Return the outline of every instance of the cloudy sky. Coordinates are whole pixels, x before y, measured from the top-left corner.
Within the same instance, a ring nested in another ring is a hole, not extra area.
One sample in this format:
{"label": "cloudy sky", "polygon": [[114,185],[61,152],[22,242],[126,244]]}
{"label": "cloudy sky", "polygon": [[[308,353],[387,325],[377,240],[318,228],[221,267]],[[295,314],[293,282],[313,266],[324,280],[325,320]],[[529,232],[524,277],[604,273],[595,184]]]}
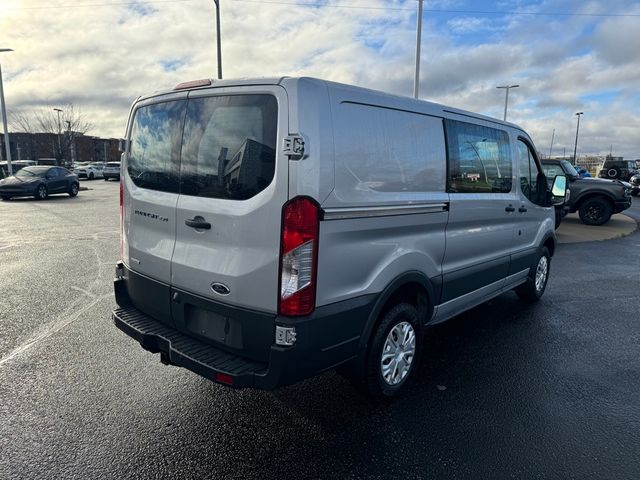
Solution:
{"label": "cloudy sky", "polygon": [[[504,90],[495,89],[496,85],[521,84],[510,93],[509,118],[529,131],[541,152],[548,153],[554,128],[553,154],[573,153],[577,111],[584,111],[580,126],[579,154],[612,154],[640,159],[640,2],[622,0],[594,1],[562,0],[535,1],[424,0],[420,98],[503,118]],[[124,0],[0,0],[0,48],[13,48],[15,52],[0,54],[8,110],[27,113],[41,107],[52,108],[74,103],[95,125],[91,135],[120,137],[124,132],[129,107],[136,97],[187,80],[216,77],[215,8],[213,0],[162,0],[133,2]],[[279,75],[314,76],[404,95],[413,95],[417,0],[220,0],[222,16],[222,53],[224,78]]]}

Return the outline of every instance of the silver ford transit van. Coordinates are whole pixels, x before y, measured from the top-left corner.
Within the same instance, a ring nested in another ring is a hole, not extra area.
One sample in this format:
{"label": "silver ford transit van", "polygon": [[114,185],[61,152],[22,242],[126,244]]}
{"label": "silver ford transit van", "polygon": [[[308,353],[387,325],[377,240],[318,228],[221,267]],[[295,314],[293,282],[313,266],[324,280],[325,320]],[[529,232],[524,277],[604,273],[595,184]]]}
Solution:
{"label": "silver ford transit van", "polygon": [[567,179],[556,177],[553,197],[530,137],[516,125],[441,105],[311,78],[279,78],[250,80],[198,81],[178,85],[174,90],[139,98],[133,105],[128,123],[121,173],[121,260],[116,267],[115,294],[118,307],[112,314],[116,326],[166,363],[181,366],[216,382],[237,388],[273,389],[337,367],[359,381],[373,396],[396,396],[415,371],[424,327],[443,321],[513,288],[525,301],[536,301],[544,293],[555,246],[553,202],[563,202]]}

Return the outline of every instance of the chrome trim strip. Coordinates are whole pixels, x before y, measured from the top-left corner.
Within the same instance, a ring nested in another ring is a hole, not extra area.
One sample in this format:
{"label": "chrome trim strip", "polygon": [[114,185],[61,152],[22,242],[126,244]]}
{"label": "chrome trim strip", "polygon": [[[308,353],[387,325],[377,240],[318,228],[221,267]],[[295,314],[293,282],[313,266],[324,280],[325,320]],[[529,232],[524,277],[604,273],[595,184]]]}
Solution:
{"label": "chrome trim strip", "polygon": [[448,211],[449,207],[449,203],[431,203],[429,204],[415,204],[386,206],[366,207],[340,207],[323,209],[322,220],[335,220],[361,218],[368,218],[389,216],[437,213]]}

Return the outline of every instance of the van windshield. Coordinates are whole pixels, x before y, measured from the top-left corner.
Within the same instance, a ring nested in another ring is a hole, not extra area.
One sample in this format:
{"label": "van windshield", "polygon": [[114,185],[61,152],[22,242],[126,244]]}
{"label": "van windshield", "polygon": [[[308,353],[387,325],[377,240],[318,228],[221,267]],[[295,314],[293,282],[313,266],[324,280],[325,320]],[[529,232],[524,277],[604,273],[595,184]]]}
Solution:
{"label": "van windshield", "polygon": [[274,96],[261,94],[214,96],[167,102],[141,107],[136,111],[131,132],[131,147],[127,167],[128,172],[135,184],[140,187],[202,197],[243,200],[250,198],[266,188],[272,181],[275,169],[275,153],[277,129],[277,102]]}

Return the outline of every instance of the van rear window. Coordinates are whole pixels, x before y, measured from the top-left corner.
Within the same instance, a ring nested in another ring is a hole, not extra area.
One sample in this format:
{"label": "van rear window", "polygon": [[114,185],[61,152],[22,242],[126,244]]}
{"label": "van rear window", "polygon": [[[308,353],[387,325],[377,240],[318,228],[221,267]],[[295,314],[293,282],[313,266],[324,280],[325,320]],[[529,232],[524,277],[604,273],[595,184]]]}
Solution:
{"label": "van rear window", "polygon": [[250,198],[266,188],[272,181],[275,169],[275,153],[277,129],[277,101],[272,95],[244,95],[216,96],[190,99],[188,103],[183,140],[181,174],[181,194],[214,198],[243,200]]}
{"label": "van rear window", "polygon": [[139,187],[175,193],[179,193],[179,172],[182,129],[186,107],[186,100],[154,104],[142,107],[136,111],[131,132],[131,145],[127,165],[127,171],[135,185]]}
{"label": "van rear window", "polygon": [[250,198],[266,188],[273,179],[275,168],[275,154],[277,130],[277,100],[271,95],[251,94],[206,97],[160,103],[141,107],[136,111],[131,132],[131,147],[127,164],[127,170],[133,182],[139,187],[202,197],[243,200]]}

